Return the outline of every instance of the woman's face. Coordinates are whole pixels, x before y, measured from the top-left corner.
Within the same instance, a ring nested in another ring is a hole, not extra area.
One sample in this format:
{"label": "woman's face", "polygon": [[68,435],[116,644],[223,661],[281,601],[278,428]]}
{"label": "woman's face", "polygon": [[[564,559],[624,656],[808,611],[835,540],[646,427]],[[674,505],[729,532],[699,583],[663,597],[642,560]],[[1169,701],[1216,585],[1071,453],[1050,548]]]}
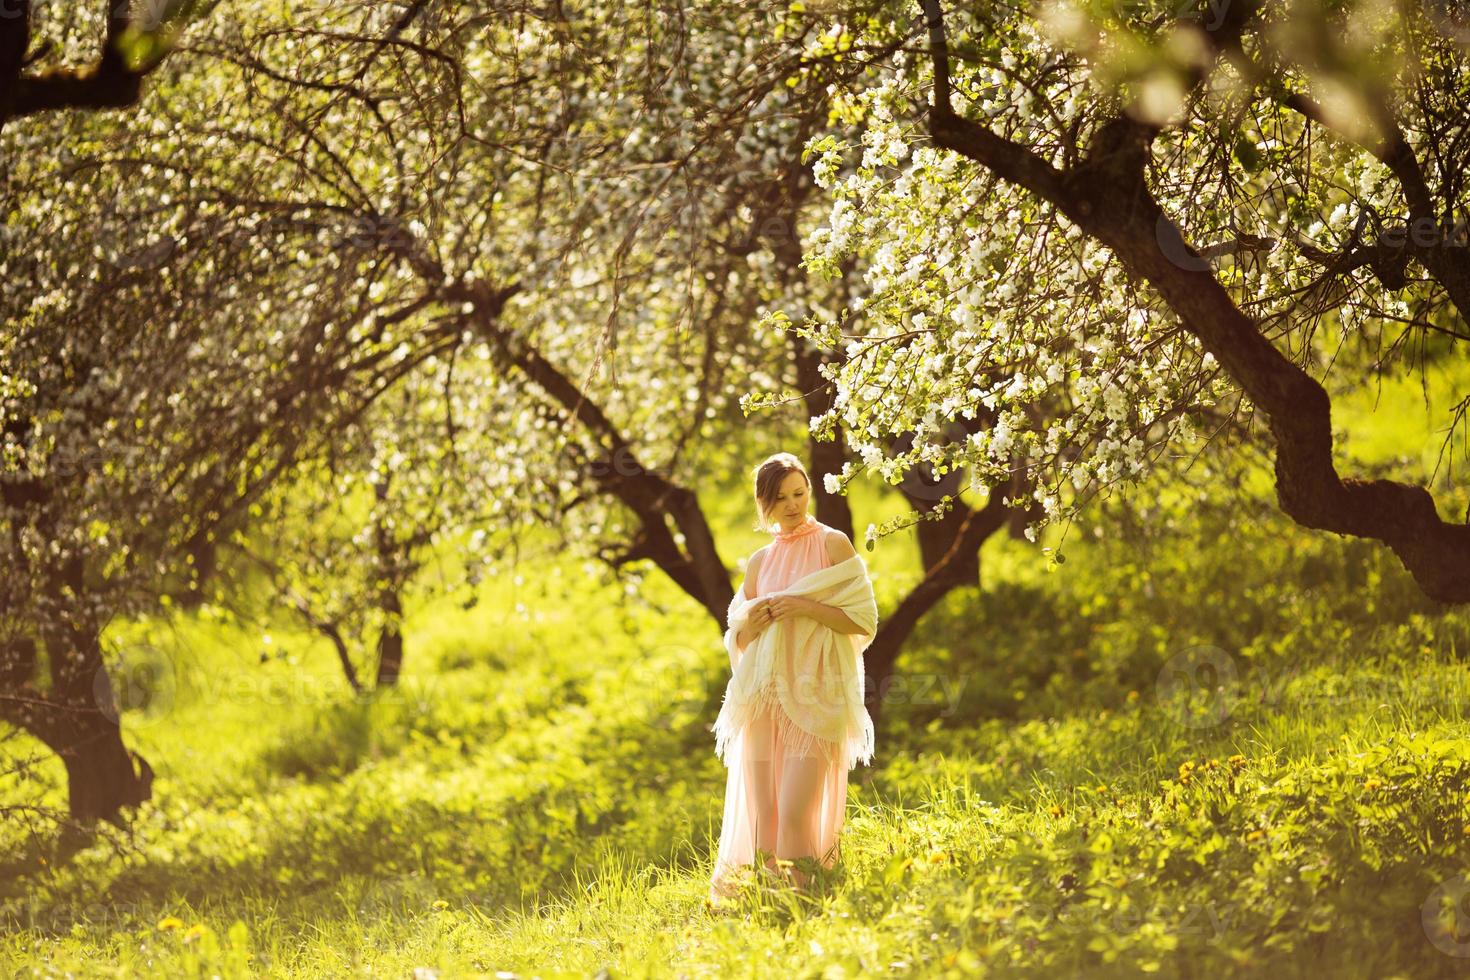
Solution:
{"label": "woman's face", "polygon": [[776,500],[771,509],[770,516],[779,523],[783,530],[790,530],[802,523],[806,516],[809,490],[806,480],[802,473],[793,470],[785,476],[780,486]]}

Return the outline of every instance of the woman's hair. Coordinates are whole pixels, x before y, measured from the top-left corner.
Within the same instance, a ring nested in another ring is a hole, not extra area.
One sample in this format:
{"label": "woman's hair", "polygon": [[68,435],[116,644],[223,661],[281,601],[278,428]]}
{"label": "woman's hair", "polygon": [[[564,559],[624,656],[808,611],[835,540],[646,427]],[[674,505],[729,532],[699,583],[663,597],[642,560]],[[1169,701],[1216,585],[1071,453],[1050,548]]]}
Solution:
{"label": "woman's hair", "polygon": [[803,465],[796,456],[788,452],[779,452],[770,456],[756,467],[754,478],[754,493],[758,516],[756,530],[771,530],[768,514],[776,502],[782,483],[791,472],[800,472],[810,490],[811,482]]}

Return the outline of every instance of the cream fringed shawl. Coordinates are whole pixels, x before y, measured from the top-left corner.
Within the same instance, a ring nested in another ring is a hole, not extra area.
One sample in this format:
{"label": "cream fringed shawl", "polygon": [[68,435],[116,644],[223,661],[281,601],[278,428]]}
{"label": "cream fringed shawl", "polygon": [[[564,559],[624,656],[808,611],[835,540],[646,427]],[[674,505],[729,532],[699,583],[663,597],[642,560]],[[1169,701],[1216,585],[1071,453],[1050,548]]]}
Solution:
{"label": "cream fringed shawl", "polygon": [[[874,727],[864,703],[863,651],[870,645],[877,623],[876,601],[866,567],[859,554],[803,576],[785,588],[749,600],[742,585],[729,606],[724,642],[733,670],[715,726],[716,752],[729,766],[728,744],[765,706],[778,704],[785,712],[775,712],[783,734],[800,754],[810,751],[829,757],[840,750],[844,770],[872,762]],[[737,649],[735,636],[746,624],[755,603],[779,595],[803,596],[841,610],[864,632],[857,634],[840,633],[809,617],[798,615],[772,623],[742,651]]]}

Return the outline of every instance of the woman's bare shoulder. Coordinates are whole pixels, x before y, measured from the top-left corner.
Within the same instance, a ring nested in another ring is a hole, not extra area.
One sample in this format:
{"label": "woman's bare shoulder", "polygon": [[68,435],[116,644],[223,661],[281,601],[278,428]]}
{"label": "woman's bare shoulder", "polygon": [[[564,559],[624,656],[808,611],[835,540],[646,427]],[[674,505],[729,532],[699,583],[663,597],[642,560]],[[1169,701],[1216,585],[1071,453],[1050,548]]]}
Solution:
{"label": "woman's bare shoulder", "polygon": [[855,556],[856,552],[848,536],[841,530],[837,528],[827,527],[825,541],[828,557],[834,563],[840,562]]}
{"label": "woman's bare shoulder", "polygon": [[762,559],[769,546],[769,544],[758,549],[750,556],[745,565],[744,580],[746,584],[743,588],[747,596],[752,596],[757,580],[757,574]]}

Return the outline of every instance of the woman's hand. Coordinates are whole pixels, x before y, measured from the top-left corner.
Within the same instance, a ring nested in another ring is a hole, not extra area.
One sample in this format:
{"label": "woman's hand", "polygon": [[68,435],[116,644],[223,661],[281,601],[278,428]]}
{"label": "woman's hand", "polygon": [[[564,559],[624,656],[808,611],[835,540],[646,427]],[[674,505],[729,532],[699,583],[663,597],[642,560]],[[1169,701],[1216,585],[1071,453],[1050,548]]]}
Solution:
{"label": "woman's hand", "polygon": [[763,630],[771,625],[775,620],[772,609],[773,603],[777,600],[768,598],[757,600],[748,620],[748,627],[752,632],[752,636],[758,636]]}
{"label": "woman's hand", "polygon": [[770,601],[770,615],[776,621],[797,617],[809,618],[837,632],[850,634],[863,632],[846,613],[837,608],[804,596],[771,596]]}
{"label": "woman's hand", "polygon": [[816,618],[815,614],[820,604],[806,597],[777,595],[768,598],[755,600],[745,626],[737,634],[737,643],[742,649],[757,638],[763,631],[774,623],[798,616]]}
{"label": "woman's hand", "polygon": [[736,641],[738,646],[743,649],[756,639],[773,621],[770,609],[771,599],[757,599],[753,604],[745,625],[737,634]]}
{"label": "woman's hand", "polygon": [[802,596],[774,596],[769,600],[767,608],[772,620],[779,621],[799,616],[806,616],[810,617],[814,601]]}

